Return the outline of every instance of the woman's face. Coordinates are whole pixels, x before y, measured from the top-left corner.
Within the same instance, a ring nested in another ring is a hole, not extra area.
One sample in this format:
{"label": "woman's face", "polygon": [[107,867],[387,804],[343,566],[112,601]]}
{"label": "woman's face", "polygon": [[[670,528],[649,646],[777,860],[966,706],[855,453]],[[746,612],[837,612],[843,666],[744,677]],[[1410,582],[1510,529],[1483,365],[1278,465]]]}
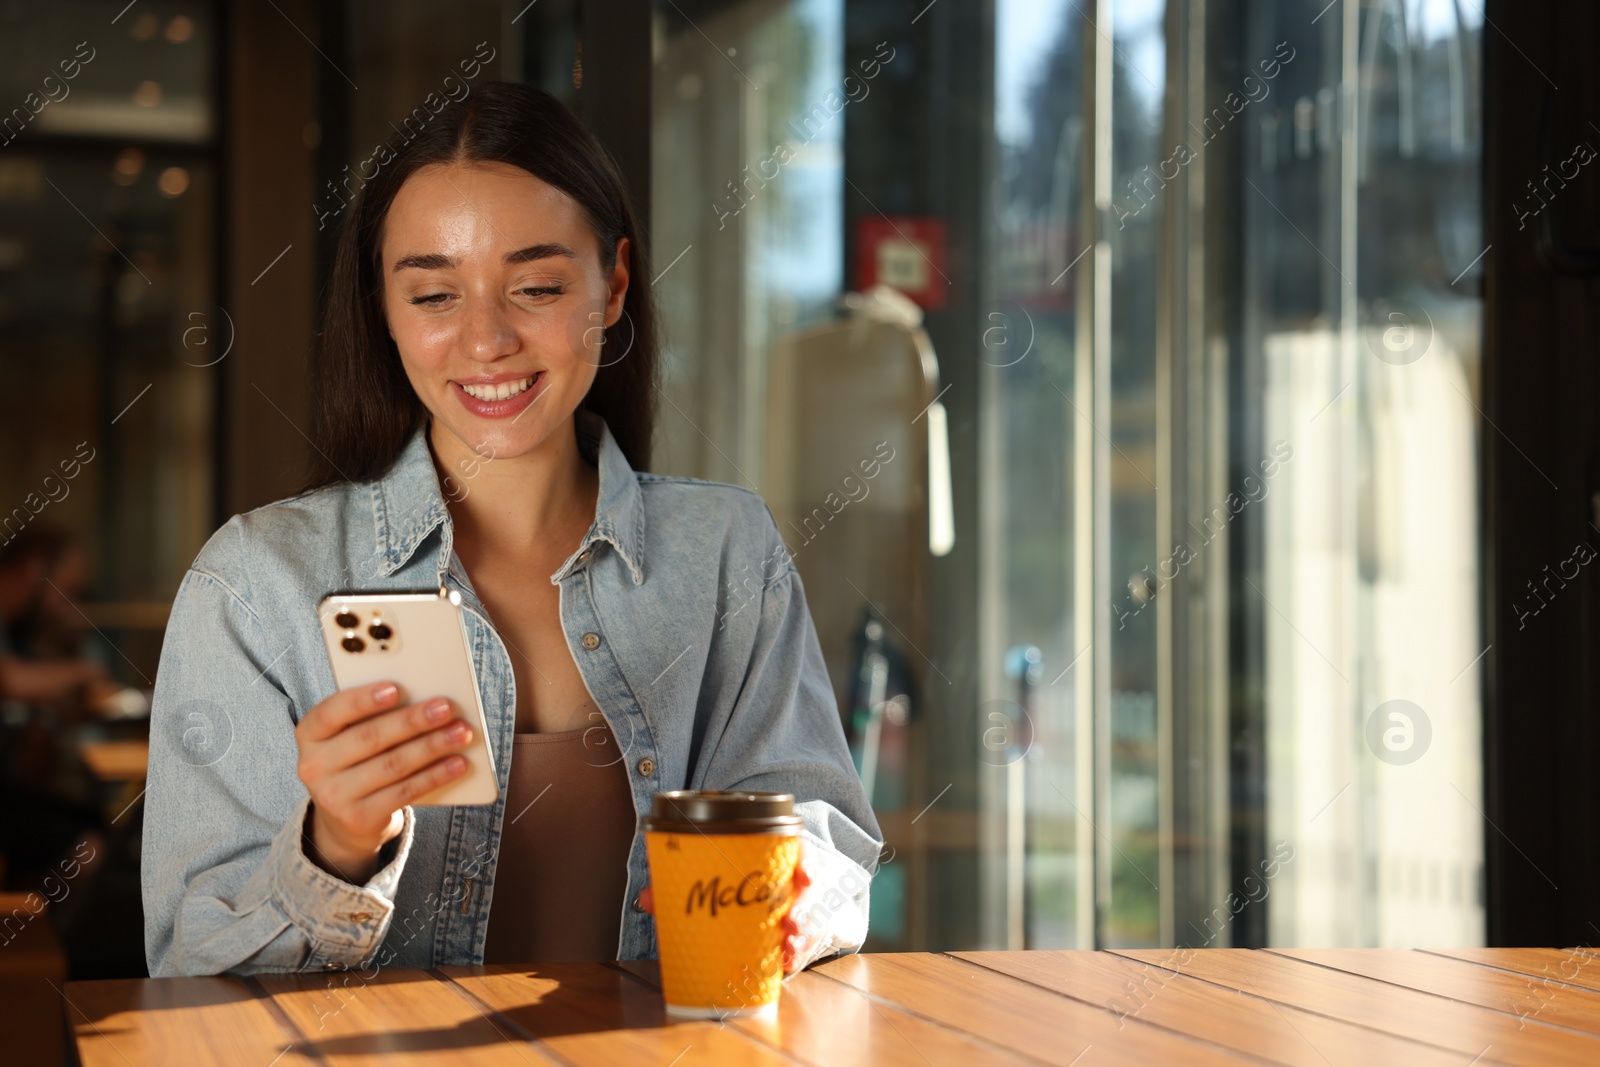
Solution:
{"label": "woman's face", "polygon": [[436,164],[417,171],[401,186],[384,221],[381,252],[386,320],[411,385],[433,417],[433,447],[463,455],[458,444],[484,457],[507,459],[529,453],[568,420],[591,386],[600,362],[604,328],[620,318],[628,280],[628,242],[620,240],[615,270],[603,272],[598,239],[581,208],[570,196],[519,168],[503,163]]}

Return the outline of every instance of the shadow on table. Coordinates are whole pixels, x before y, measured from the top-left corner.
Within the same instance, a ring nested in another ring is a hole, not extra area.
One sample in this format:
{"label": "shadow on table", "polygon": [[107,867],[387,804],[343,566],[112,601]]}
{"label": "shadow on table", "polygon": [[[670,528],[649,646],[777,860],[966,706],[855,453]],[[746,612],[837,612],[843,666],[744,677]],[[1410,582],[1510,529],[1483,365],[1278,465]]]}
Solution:
{"label": "shadow on table", "polygon": [[[653,970],[630,965],[607,966],[586,964],[502,965],[440,968],[426,973],[440,983],[428,991],[448,998],[428,1005],[415,1001],[416,1012],[403,1019],[392,1012],[402,1006],[397,1002],[368,1002],[378,1017],[362,1018],[359,1032],[332,1033],[312,1031],[302,1005],[284,1004],[309,1040],[299,1051],[309,1056],[329,1058],[390,1052],[433,1052],[514,1041],[544,1040],[575,1035],[662,1028],[676,1024],[666,1017],[659,990],[648,984]],[[472,1014],[435,1027],[417,1028],[410,1024],[446,1008],[453,1016],[460,1007]],[[423,971],[380,978],[371,989],[394,988],[421,977]],[[387,1024],[402,1024],[392,1031]]]}

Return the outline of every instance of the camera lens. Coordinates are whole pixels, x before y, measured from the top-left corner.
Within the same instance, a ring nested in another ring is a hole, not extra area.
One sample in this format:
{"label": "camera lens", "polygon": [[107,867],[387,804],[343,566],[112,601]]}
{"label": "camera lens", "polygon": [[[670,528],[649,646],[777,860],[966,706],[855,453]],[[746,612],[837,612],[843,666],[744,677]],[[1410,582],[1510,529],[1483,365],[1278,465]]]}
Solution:
{"label": "camera lens", "polygon": [[372,639],[382,642],[388,640],[392,635],[392,629],[385,624],[379,622],[369,627],[368,632]]}
{"label": "camera lens", "polygon": [[358,616],[351,612],[347,611],[343,611],[336,615],[334,620],[339,627],[345,629],[353,629],[360,625]]}
{"label": "camera lens", "polygon": [[365,647],[365,643],[359,636],[350,636],[343,639],[342,646],[347,652],[357,653],[363,651]]}

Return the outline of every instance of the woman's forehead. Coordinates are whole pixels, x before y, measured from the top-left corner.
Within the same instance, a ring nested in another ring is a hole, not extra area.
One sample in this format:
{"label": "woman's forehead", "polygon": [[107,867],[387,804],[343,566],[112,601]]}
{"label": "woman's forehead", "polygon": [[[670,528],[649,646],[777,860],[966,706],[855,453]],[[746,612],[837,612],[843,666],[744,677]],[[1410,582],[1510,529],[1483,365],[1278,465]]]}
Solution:
{"label": "woman's forehead", "polygon": [[388,211],[383,230],[383,260],[390,263],[402,257],[440,255],[452,257],[491,255],[498,259],[515,250],[542,244],[563,244],[582,252],[594,242],[581,207],[566,193],[518,167],[500,163],[450,163],[423,167],[406,180]]}

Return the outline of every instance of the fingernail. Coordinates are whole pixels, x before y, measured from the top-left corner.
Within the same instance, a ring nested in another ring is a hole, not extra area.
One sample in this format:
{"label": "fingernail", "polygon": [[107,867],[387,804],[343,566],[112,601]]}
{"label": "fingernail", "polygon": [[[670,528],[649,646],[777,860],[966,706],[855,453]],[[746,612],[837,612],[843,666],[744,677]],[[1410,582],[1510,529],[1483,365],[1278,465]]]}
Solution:
{"label": "fingernail", "polygon": [[470,740],[471,732],[465,723],[458,723],[448,729],[446,733],[447,739],[453,743],[458,744],[462,744]]}
{"label": "fingernail", "polygon": [[447,721],[451,716],[451,710],[448,700],[440,698],[428,703],[424,710],[426,716],[429,721],[440,723]]}
{"label": "fingernail", "polygon": [[377,685],[372,694],[374,700],[380,704],[390,702],[398,696],[398,688],[393,682],[384,682]]}
{"label": "fingernail", "polygon": [[465,760],[461,757],[457,756],[453,756],[446,761],[445,766],[446,772],[451,775],[458,775],[466,769],[467,765]]}

